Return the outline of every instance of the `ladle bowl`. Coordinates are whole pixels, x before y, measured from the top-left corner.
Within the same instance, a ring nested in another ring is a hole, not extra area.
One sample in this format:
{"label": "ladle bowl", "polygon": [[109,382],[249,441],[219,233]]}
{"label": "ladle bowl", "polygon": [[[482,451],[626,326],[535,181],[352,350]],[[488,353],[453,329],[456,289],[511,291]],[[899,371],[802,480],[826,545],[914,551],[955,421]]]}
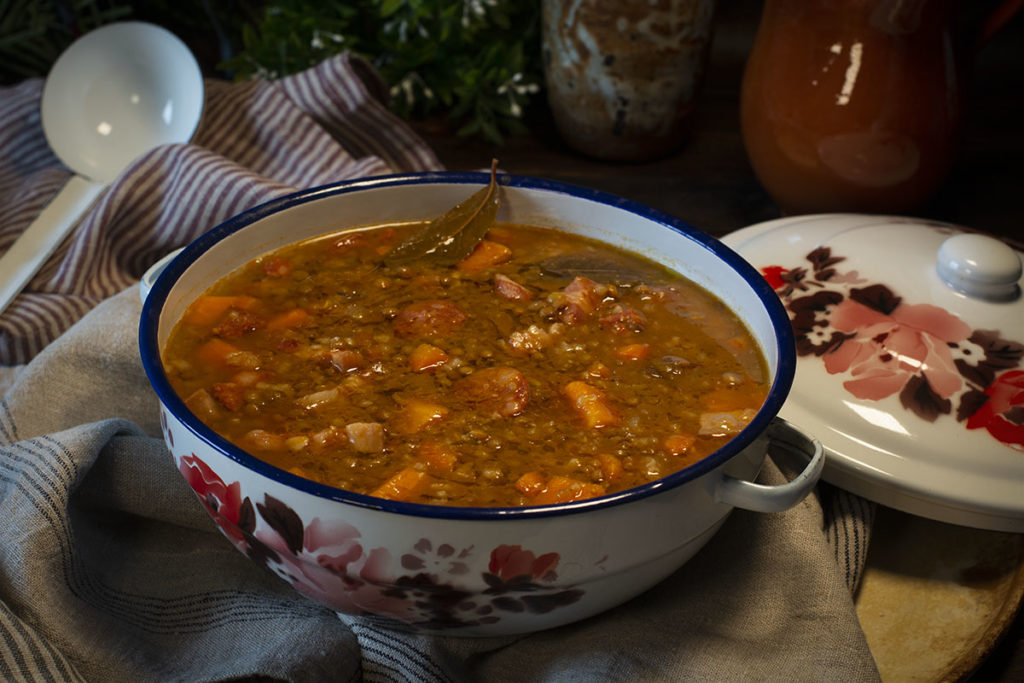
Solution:
{"label": "ladle bowl", "polygon": [[203,104],[203,79],[198,63],[185,44],[168,30],[145,22],[122,22],[105,25],[79,38],[57,59],[47,77],[41,100],[41,121],[46,138],[55,155],[75,174],[0,260],[0,313],[11,302],[68,234],[72,226],[106,186],[140,155],[160,145],[188,142],[197,127]]}

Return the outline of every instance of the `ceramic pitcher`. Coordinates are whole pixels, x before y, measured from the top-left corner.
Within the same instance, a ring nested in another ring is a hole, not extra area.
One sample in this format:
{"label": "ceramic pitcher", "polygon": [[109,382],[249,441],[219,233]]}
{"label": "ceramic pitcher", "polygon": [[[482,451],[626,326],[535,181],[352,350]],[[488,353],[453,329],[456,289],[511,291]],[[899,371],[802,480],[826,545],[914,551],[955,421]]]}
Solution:
{"label": "ceramic pitcher", "polygon": [[966,92],[965,80],[974,49],[1022,4],[1015,0],[999,5],[980,31],[963,32],[962,6],[954,0],[766,0],[743,80],[741,96],[741,122],[744,141],[754,172],[785,213],[848,211],[903,213],[919,208],[933,196],[949,172],[957,152]]}

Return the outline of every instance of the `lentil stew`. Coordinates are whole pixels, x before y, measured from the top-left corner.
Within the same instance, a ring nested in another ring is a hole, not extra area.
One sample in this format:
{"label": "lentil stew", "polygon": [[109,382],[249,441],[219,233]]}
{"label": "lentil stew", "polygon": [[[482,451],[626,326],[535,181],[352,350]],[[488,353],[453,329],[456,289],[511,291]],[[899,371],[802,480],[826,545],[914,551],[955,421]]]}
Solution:
{"label": "lentil stew", "polygon": [[[396,224],[350,230],[297,243],[268,253],[224,278],[190,305],[168,340],[162,359],[170,382],[192,412],[209,427],[254,456],[301,476],[353,492],[396,500],[452,506],[513,507],[567,502],[633,488],[684,468],[717,450],[751,420],[768,393],[767,366],[748,330],[724,304],[698,286],[644,258],[594,240],[545,228],[498,223],[465,259],[452,266],[426,261],[389,265],[383,257],[421,224]],[[616,266],[570,273],[545,265],[579,258]]]}

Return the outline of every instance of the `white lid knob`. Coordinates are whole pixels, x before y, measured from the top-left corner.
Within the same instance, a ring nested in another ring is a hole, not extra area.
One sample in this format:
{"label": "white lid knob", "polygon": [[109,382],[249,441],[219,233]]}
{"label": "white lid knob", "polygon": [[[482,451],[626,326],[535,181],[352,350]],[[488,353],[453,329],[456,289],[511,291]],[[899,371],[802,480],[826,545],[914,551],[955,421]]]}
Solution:
{"label": "white lid knob", "polygon": [[1003,301],[1014,299],[1020,295],[1019,281],[1022,274],[1021,259],[1015,250],[1000,240],[984,235],[972,233],[963,233],[948,238],[941,245],[938,251],[937,271],[942,280],[950,287],[973,298]]}

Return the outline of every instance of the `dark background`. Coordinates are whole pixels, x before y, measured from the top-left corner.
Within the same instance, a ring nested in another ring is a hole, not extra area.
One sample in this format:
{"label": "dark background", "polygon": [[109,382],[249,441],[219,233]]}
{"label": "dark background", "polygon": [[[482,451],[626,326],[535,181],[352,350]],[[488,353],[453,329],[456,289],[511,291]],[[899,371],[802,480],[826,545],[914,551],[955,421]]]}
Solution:
{"label": "dark background", "polygon": [[[507,172],[551,178],[591,187],[637,200],[678,217],[717,237],[748,225],[780,216],[777,208],[758,183],[748,164],[739,131],[738,95],[744,63],[757,29],[761,0],[720,0],[709,67],[688,143],[676,154],[650,163],[622,164],[591,160],[567,149],[557,137],[542,95],[526,113],[527,133],[508,137],[500,146],[475,138],[455,137],[444,120],[413,121],[414,127],[451,171],[487,168],[493,156]],[[1024,73],[1024,11],[983,47],[970,73],[970,91],[959,160],[933,202],[915,211],[913,215],[948,221],[998,235],[1018,244],[1024,240]],[[11,83],[33,75],[46,75],[47,65],[74,36],[92,25],[118,19],[144,19],[167,26],[189,44],[208,77],[229,77],[219,66],[238,49],[242,24],[258,16],[262,3],[200,1],[117,3],[90,2],[46,3],[25,0],[0,6],[0,83]],[[1024,681],[1024,618],[1019,612],[1015,622],[971,678],[976,681]],[[16,63],[8,57],[33,19],[26,11],[34,5],[60,8],[46,31],[33,38],[33,50]],[[994,5],[994,0],[966,0],[962,27],[969,31],[980,14]]]}

